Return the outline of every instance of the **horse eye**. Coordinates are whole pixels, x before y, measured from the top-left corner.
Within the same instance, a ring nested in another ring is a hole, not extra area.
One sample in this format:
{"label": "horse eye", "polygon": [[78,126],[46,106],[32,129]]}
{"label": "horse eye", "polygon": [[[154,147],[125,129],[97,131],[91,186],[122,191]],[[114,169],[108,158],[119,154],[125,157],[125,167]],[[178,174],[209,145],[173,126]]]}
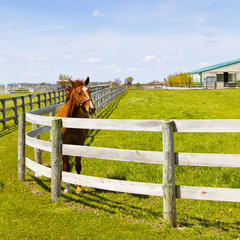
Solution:
{"label": "horse eye", "polygon": [[83,93],[79,92],[78,94],[81,95]]}

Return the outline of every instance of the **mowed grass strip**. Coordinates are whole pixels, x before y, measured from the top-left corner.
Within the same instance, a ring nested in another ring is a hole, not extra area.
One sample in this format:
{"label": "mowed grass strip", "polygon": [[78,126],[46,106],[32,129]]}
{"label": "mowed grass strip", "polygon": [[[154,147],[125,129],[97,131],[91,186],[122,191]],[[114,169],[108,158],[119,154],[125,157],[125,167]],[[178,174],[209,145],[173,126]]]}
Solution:
{"label": "mowed grass strip", "polygon": [[[104,191],[90,188],[83,186],[85,193],[82,197],[75,194],[75,186],[70,187],[72,191],[69,195],[62,192],[62,198],[54,205],[50,200],[50,180],[43,177],[37,179],[32,172],[27,170],[27,181],[22,183],[17,180],[17,131],[1,133],[0,168],[0,200],[1,204],[0,223],[0,237],[4,239],[30,238],[65,239],[157,239],[161,238],[174,239],[182,238],[187,239],[232,239],[240,237],[240,203],[203,201],[177,199],[177,218],[178,228],[174,229],[164,226],[162,216],[162,198]],[[205,90],[168,91],[164,90],[148,91],[131,91],[114,100],[109,106],[96,116],[100,118],[123,119],[218,119],[230,118],[238,119],[240,115],[238,105],[240,97],[240,90]],[[162,182],[162,165],[129,163],[96,159],[83,158],[83,174],[126,180],[158,183]],[[85,145],[117,148],[162,151],[161,133],[134,132],[128,131],[107,131],[91,130]],[[175,151],[180,152],[239,153],[239,134],[235,133],[228,134],[212,133],[175,133]],[[176,166],[176,183],[184,185],[240,188],[239,169],[233,168],[189,167]],[[50,165],[50,154],[44,151],[43,157],[44,164]],[[27,156],[33,159],[33,149],[27,147]],[[49,133],[42,135],[42,139],[49,140]],[[75,172],[73,159],[71,159],[72,172]],[[27,125],[27,130],[31,129],[31,125]]]}

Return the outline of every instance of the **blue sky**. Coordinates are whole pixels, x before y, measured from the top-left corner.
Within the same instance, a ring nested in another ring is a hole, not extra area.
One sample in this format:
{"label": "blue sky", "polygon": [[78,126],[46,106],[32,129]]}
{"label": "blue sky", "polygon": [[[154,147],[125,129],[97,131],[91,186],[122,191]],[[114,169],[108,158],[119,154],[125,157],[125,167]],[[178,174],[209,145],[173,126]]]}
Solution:
{"label": "blue sky", "polygon": [[132,76],[135,82],[145,83],[155,80],[161,81],[171,73],[182,71],[186,72],[210,65],[235,59],[240,58],[240,0],[121,0],[84,0],[0,0],[0,85],[15,82],[46,82],[55,83],[60,73],[71,75],[73,79],[90,77],[90,81],[106,81],[118,78],[123,82],[126,77]]}

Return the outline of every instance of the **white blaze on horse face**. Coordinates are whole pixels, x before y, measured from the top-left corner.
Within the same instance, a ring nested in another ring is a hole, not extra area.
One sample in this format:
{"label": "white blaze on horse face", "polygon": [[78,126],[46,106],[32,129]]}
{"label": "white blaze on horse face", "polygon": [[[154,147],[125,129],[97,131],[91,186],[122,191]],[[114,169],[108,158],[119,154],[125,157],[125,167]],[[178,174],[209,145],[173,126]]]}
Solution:
{"label": "white blaze on horse face", "polygon": [[[82,89],[88,98],[90,99],[90,97],[88,93],[87,92],[88,88],[87,87],[83,87]],[[90,104],[93,109],[94,107],[94,106],[91,100],[90,103]]]}

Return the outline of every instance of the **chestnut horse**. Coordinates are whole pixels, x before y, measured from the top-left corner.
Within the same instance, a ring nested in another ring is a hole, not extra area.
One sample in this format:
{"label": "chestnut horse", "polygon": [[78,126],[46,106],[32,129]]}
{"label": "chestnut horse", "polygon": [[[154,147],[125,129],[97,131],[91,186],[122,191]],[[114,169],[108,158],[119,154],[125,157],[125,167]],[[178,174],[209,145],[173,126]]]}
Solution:
{"label": "chestnut horse", "polygon": [[[65,90],[66,90],[66,97],[65,104],[59,108],[57,115],[59,117],[84,118],[89,118],[89,114],[93,114],[95,111],[95,107],[90,96],[90,91],[87,86],[89,82],[89,77],[84,81],[77,80],[73,81],[69,80],[72,86],[67,86]],[[79,129],[61,128],[61,144],[83,145],[88,134],[89,129]],[[62,155],[63,167],[63,171],[71,172],[70,171],[69,156]],[[75,168],[78,174],[80,174],[82,166],[81,165],[81,157],[75,157]],[[66,182],[65,188],[65,192],[70,192],[70,184]],[[83,193],[81,186],[77,185],[76,193]]]}

